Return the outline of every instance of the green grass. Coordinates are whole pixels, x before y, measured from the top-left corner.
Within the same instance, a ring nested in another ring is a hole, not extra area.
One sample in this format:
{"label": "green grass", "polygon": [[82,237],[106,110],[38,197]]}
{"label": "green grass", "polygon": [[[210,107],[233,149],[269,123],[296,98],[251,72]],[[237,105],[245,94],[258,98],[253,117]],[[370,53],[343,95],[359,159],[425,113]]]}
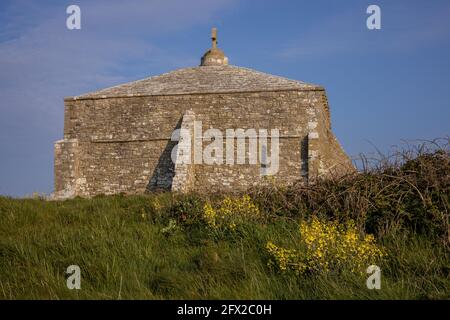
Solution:
{"label": "green grass", "polygon": [[[169,232],[162,231],[169,225],[169,218],[175,207],[175,196],[168,193],[159,195],[98,197],[91,199],[77,199],[59,202],[50,202],[38,199],[15,199],[0,197],[0,299],[446,299],[450,298],[449,257],[446,247],[433,238],[408,232],[380,237],[379,241],[388,251],[389,257],[382,266],[382,290],[367,290],[365,278],[350,273],[323,275],[306,275],[280,274],[267,268],[268,257],[264,246],[269,240],[288,247],[298,239],[298,218],[287,216],[276,216],[266,221],[244,225],[235,234],[213,235],[198,223],[185,223]],[[73,263],[81,267],[81,290],[69,290],[66,286],[66,268]],[[162,209],[154,209],[155,198],[161,203]]]}

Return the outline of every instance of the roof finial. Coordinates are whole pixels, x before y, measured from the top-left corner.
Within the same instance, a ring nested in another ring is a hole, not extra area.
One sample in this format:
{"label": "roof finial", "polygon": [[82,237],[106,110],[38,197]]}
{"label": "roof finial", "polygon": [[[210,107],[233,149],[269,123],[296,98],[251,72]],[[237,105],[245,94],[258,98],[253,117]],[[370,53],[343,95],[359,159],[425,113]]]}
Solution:
{"label": "roof finial", "polygon": [[217,48],[217,30],[214,26],[211,31],[212,43],[212,48]]}
{"label": "roof finial", "polygon": [[218,48],[217,45],[217,29],[212,27],[211,31],[212,47],[202,56],[200,65],[203,66],[223,66],[228,64],[228,58],[224,55],[223,51]]}

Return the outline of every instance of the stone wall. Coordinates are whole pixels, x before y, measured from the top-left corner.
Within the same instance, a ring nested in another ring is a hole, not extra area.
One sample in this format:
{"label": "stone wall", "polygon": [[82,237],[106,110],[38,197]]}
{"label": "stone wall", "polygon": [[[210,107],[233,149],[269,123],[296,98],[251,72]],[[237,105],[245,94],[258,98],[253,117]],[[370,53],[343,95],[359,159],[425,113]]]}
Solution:
{"label": "stone wall", "polygon": [[193,157],[194,155],[192,145],[194,138],[194,129],[195,113],[188,109],[183,116],[182,121],[180,126],[180,130],[186,130],[187,134],[181,132],[177,135],[176,135],[178,143],[176,150],[176,156],[174,165],[175,173],[171,185],[171,190],[174,192],[188,192],[194,189],[195,177],[195,168],[192,164]]}
{"label": "stone wall", "polygon": [[[55,145],[55,191],[74,190],[72,195],[91,196],[98,194],[139,193],[156,189],[206,192],[243,190],[264,180],[261,174],[261,164],[224,165],[213,165],[203,164],[184,166],[171,162],[171,152],[177,142],[171,141],[172,132],[177,128],[190,127],[192,120],[202,121],[203,132],[212,127],[225,133],[227,129],[280,129],[280,166],[276,179],[286,184],[325,172],[328,168],[341,163],[348,163],[348,159],[332,134],[327,100],[324,90],[290,90],[257,92],[202,94],[180,94],[176,95],[82,99],[65,99],[65,119],[64,140]],[[205,147],[209,142],[193,137],[193,141]]]}
{"label": "stone wall", "polygon": [[76,180],[80,177],[79,172],[79,158],[80,152],[77,139],[66,139],[55,142],[54,153],[55,161],[54,165],[55,185],[55,196],[61,198],[66,198],[75,196],[78,192],[77,187],[79,181]]}

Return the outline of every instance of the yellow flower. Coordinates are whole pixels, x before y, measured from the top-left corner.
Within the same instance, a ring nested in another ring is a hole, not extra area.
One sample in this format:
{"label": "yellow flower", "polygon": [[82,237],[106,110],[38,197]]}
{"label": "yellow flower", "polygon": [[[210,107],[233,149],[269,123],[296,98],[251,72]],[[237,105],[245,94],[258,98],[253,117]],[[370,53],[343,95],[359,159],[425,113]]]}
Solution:
{"label": "yellow flower", "polygon": [[232,231],[236,229],[238,225],[248,220],[257,218],[261,216],[259,209],[252,201],[249,195],[245,195],[240,198],[225,197],[220,204],[215,209],[210,203],[206,203],[203,209],[203,218],[211,228],[216,228],[228,229]]}
{"label": "yellow flower", "polygon": [[276,247],[273,243],[269,242],[266,247],[272,258],[268,263],[272,266],[278,266],[279,270],[283,272],[290,270],[299,273],[298,266],[302,265],[300,274],[306,271],[324,272],[328,272],[332,270],[340,270],[345,268],[358,273],[364,272],[364,268],[386,256],[386,254],[383,249],[378,247],[373,235],[368,235],[361,237],[354,222],[350,221],[346,224],[340,225],[336,222],[329,221],[313,217],[310,222],[303,222],[300,224],[301,244],[305,251],[301,253],[291,250]]}

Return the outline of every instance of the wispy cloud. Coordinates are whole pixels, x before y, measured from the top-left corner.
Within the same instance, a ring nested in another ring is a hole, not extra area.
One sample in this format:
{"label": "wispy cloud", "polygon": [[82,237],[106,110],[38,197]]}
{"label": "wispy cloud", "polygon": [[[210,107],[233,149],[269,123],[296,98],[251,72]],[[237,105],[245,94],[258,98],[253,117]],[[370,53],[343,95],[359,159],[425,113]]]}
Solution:
{"label": "wispy cloud", "polygon": [[[13,104],[15,108],[23,108],[42,113],[46,120],[58,110],[63,96],[75,94],[94,88],[110,85],[127,79],[119,75],[123,65],[130,61],[139,61],[142,68],[149,71],[156,66],[178,67],[186,63],[191,63],[193,58],[180,53],[169,53],[153,44],[149,37],[156,34],[160,35],[192,26],[193,24],[207,21],[215,12],[225,5],[225,1],[179,1],[101,1],[81,3],[83,23],[81,31],[68,31],[65,27],[65,7],[49,7],[48,10],[34,4],[20,2],[12,5],[9,9],[14,15],[20,12],[18,7],[29,15],[30,21],[23,31],[14,38],[0,43],[0,98]],[[11,28],[20,29],[16,19],[9,19],[14,22],[8,24]]]}
{"label": "wispy cloud", "polygon": [[[68,31],[65,26],[67,3],[63,2],[29,1],[18,0],[2,4],[0,28],[0,139],[0,175],[3,181],[0,189],[8,184],[8,179],[15,179],[9,159],[22,159],[23,163],[17,163],[17,176],[26,184],[27,178],[21,176],[25,167],[35,166],[37,170],[45,170],[48,174],[47,180],[39,182],[48,190],[51,185],[52,147],[53,141],[62,137],[63,115],[63,97],[74,95],[152,74],[164,69],[170,69],[197,63],[197,57],[192,57],[181,52],[168,52],[157,45],[153,38],[166,36],[210,21],[219,11],[232,5],[234,1],[183,0],[163,1],[146,1],[142,0],[126,1],[113,0],[105,1],[77,1],[82,13],[82,30]],[[124,67],[139,65],[139,72],[133,73]],[[44,163],[33,160],[44,154]]]}

